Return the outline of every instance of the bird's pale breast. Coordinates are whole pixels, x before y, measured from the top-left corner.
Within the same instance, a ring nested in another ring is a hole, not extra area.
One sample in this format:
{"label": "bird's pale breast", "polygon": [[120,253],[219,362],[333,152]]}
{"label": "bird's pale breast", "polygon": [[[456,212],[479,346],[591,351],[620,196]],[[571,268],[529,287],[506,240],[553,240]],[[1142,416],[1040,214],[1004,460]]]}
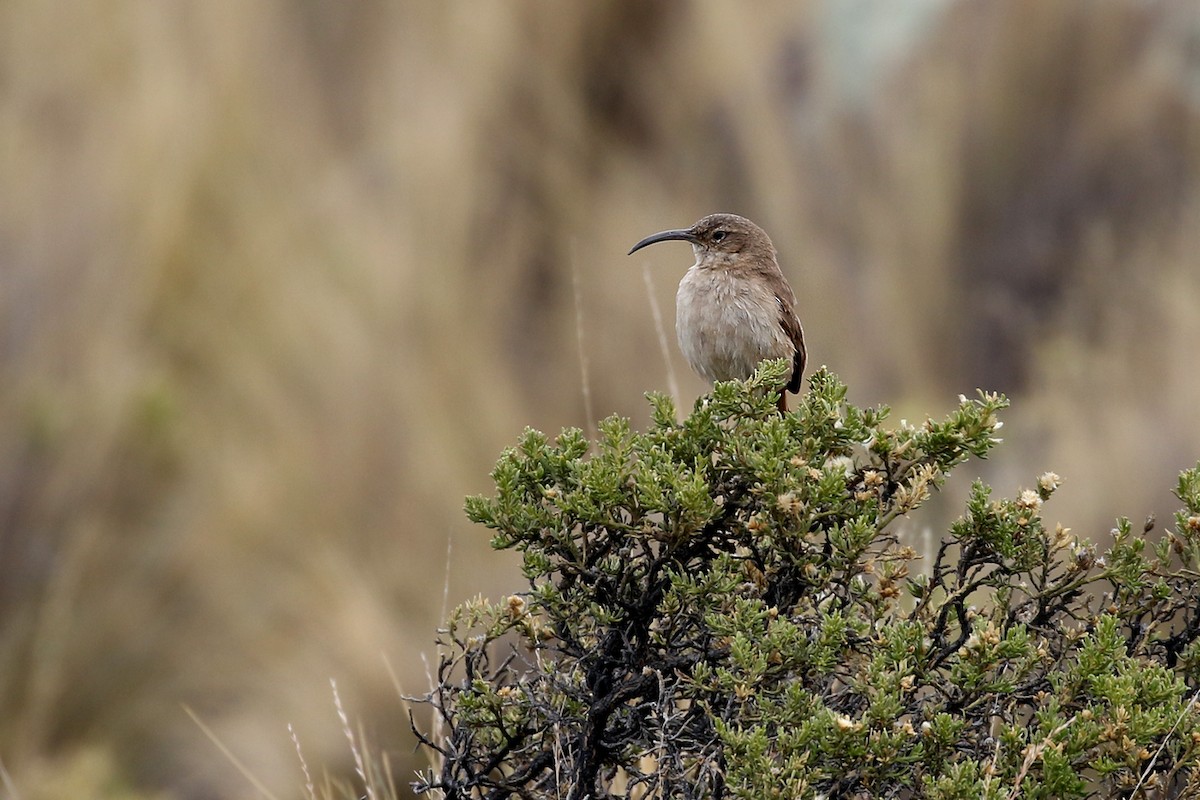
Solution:
{"label": "bird's pale breast", "polygon": [[725,270],[703,269],[694,265],[681,280],[677,295],[677,333],[681,349],[690,366],[709,382],[748,378],[762,360],[770,358],[792,358],[795,348],[781,325],[778,300],[765,284]]}

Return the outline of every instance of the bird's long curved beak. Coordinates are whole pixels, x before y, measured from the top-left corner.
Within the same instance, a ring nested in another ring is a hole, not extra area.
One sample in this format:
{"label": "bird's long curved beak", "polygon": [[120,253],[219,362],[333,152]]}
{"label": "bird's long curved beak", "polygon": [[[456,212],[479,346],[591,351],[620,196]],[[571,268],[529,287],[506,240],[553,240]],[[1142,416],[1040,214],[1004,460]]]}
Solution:
{"label": "bird's long curved beak", "polygon": [[668,230],[653,234],[643,239],[633,246],[627,255],[631,254],[649,245],[663,241],[674,240],[681,240],[696,243],[698,240],[694,232],[690,229],[675,229],[673,230]]}

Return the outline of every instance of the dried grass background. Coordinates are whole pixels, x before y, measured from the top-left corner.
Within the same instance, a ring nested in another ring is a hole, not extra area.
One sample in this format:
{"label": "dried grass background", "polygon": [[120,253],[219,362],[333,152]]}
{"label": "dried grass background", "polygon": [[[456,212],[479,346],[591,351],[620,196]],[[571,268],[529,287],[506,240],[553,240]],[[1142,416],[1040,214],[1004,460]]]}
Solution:
{"label": "dried grass background", "polygon": [[[493,553],[459,513],[463,494],[487,490],[490,464],[523,427],[587,426],[577,330],[581,330],[592,414],[649,418],[641,393],[668,388],[642,268],[671,323],[674,286],[691,259],[682,245],[624,257],[639,237],[719,209],[747,214],[771,232],[798,295],[812,359],[849,380],[854,402],[892,404],[897,418],[940,414],[977,387],[1009,392],[1008,440],[985,474],[1006,492],[1053,468],[1067,479],[1051,510],[1078,531],[1102,540],[1116,514],[1169,516],[1174,475],[1200,458],[1200,24],[1193,2],[1059,0],[776,3],[755,6],[672,2],[510,3],[8,2],[0,7],[0,748],[5,791],[19,797],[204,798],[257,796],[182,710],[186,703],[278,797],[300,797],[304,782],[286,726],[294,724],[308,761],[348,775],[350,758],[327,686],[336,677],[347,709],[407,775],[412,743],[384,659],[411,693],[426,684],[422,664],[443,604],[481,593],[499,597],[520,585],[514,559]],[[684,409],[702,389],[670,344]]]}

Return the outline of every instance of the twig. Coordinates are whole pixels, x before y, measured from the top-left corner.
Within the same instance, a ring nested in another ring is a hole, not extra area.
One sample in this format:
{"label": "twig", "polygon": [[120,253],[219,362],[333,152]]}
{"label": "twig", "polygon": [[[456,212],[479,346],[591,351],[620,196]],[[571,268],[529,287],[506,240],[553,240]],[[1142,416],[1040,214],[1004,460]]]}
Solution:
{"label": "twig", "polygon": [[1151,772],[1159,756],[1182,720],[1195,704],[1200,696],[1200,689],[1193,696],[1177,718],[1174,723],[1165,736],[1144,770],[1129,797],[1134,797],[1140,788],[1147,779]]}
{"label": "twig", "polygon": [[450,584],[450,569],[452,561],[452,536],[449,530],[447,532],[447,545],[445,569],[441,610],[438,622],[439,625],[443,624],[446,619],[448,611],[448,604]]}
{"label": "twig", "polygon": [[648,264],[643,261],[642,268],[647,297],[650,305],[656,333],[664,363],[666,368],[668,388],[677,409],[681,401],[681,396],[676,376],[670,356],[670,350],[663,322],[663,317],[655,295],[654,288]]}
{"label": "twig", "polygon": [[0,779],[8,795],[11,800],[20,800],[20,795],[8,771],[5,767],[2,760],[0,760]]}
{"label": "twig", "polygon": [[582,392],[589,439],[594,441],[597,437],[595,426],[595,417],[591,393],[587,358],[584,343],[583,307],[581,285],[577,261],[577,244],[573,242],[571,248],[570,262],[572,274],[572,281],[576,321],[577,347],[581,374]]}
{"label": "twig", "polygon": [[279,800],[264,784],[262,784],[253,774],[220,740],[216,735],[199,717],[190,707],[184,704],[183,709],[193,721],[217,748],[244,777],[252,784],[259,793],[270,800]]}
{"label": "twig", "polygon": [[1029,769],[1045,749],[1048,744],[1052,743],[1054,737],[1063,731],[1075,721],[1076,717],[1072,717],[1049,733],[1043,741],[1037,744],[1032,744],[1028,746],[1026,755],[1021,768],[1014,782],[1013,794],[1009,800],[1015,800],[1019,795],[1021,784]]}

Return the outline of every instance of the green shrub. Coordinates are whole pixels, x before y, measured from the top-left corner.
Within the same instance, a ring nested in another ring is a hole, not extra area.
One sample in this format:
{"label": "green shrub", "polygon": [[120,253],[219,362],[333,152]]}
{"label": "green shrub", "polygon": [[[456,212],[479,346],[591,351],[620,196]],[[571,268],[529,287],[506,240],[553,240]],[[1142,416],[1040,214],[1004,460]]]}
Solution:
{"label": "green shrub", "polygon": [[494,530],[493,547],[521,551],[529,590],[495,605],[478,600],[454,610],[439,641],[440,662],[428,702],[436,713],[435,731],[417,731],[436,763],[415,788],[452,797],[1030,798],[1179,797],[1200,794],[1200,711],[1193,704],[1200,674],[1200,467],[1182,474],[1176,493],[1184,503],[1173,530],[1152,543],[1122,519],[1104,552],[1061,527],[1046,529],[1039,512],[1059,482],[1050,472],[1014,499],[998,499],[976,482],[964,511],[933,553],[920,554],[896,539],[892,522],[920,507],[956,465],[993,449],[1005,397],[980,393],[942,421],[886,428],[887,408],[861,409],[846,403],[846,387],[827,371],[817,372],[796,413],[779,416],[773,399],[787,365],[767,362],[749,382],[720,384],[680,423],[668,398],[652,395],[653,425],[640,434],[623,418],[606,419],[594,446],[576,429],[551,440],[530,430],[494,469],[496,497],[467,500],[468,517]]}

